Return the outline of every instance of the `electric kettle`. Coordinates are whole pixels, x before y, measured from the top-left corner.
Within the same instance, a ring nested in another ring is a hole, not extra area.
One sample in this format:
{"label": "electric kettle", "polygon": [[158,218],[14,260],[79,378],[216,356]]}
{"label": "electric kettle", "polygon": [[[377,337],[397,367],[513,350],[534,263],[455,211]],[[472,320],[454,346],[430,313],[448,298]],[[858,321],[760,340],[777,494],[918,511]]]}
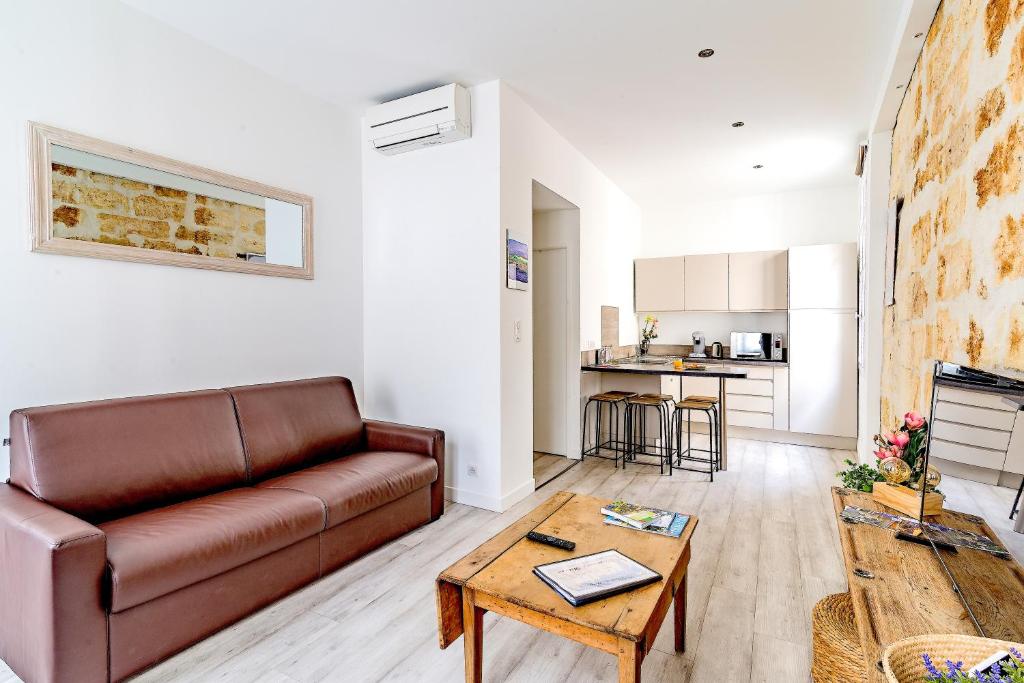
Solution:
{"label": "electric kettle", "polygon": [[724,353],[724,348],[721,342],[716,341],[711,344],[710,348],[709,357],[714,358],[722,358]]}

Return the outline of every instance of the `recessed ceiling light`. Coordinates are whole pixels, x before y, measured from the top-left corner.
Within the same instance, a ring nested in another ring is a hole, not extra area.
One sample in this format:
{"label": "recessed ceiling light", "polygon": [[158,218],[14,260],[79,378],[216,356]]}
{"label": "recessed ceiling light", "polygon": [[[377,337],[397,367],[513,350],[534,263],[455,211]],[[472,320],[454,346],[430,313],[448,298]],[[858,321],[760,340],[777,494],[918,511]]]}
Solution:
{"label": "recessed ceiling light", "polygon": [[714,49],[706,48],[701,50],[697,53],[699,58],[707,58],[712,56],[715,52]]}
{"label": "recessed ceiling light", "polygon": [[741,127],[745,125],[743,121],[736,121],[731,124],[732,127],[737,128]]}
{"label": "recessed ceiling light", "polygon": [[755,169],[759,169],[763,168],[763,165],[761,164],[756,164],[752,167]]}
{"label": "recessed ceiling light", "polygon": [[914,38],[920,38],[924,35],[923,32],[919,32],[913,35]]}

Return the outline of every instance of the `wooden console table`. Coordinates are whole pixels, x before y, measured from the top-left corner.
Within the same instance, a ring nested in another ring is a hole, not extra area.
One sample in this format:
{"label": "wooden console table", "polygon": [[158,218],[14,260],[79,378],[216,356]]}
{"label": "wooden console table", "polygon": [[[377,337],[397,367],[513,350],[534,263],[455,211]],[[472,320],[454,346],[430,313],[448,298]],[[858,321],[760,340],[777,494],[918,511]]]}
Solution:
{"label": "wooden console table", "polygon": [[[885,647],[900,639],[922,634],[955,634],[978,635],[948,576],[930,547],[898,540],[892,531],[864,524],[849,524],[838,517],[847,505],[876,510],[893,511],[876,504],[870,494],[834,487],[833,498],[864,666],[866,681],[884,683],[886,679],[880,668],[880,660]],[[958,547],[958,552],[939,551],[962,590],[966,599],[987,637],[1024,643],[1024,568],[1013,559],[1003,559],[979,550]],[[930,520],[952,527],[983,534],[998,542],[998,537],[981,517],[948,510]],[[874,578],[863,578],[867,571]]]}
{"label": "wooden console table", "polygon": [[[672,605],[676,651],[684,651],[686,572],[690,554],[690,539],[698,520],[691,516],[680,538],[671,538],[604,524],[600,509],[611,501],[561,491],[440,574],[436,586],[440,647],[446,648],[464,633],[466,683],[479,683],[482,679],[483,612],[491,611],[618,656],[620,682],[638,683],[642,662]],[[601,551],[613,548],[659,572],[664,579],[647,586],[578,607],[571,606],[531,572],[535,565]],[[532,529],[576,542],[575,551],[565,551],[524,539]]]}

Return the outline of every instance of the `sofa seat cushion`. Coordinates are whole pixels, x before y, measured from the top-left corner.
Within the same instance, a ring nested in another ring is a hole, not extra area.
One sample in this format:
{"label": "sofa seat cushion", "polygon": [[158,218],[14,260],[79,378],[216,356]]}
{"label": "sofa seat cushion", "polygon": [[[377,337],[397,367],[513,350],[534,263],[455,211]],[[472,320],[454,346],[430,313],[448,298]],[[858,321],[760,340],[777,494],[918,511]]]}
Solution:
{"label": "sofa seat cushion", "polygon": [[238,567],[319,533],[325,526],[324,506],[315,497],[288,489],[239,488],[134,515],[99,525],[107,537],[107,556],[110,569],[111,612],[119,612]]}
{"label": "sofa seat cushion", "polygon": [[431,484],[437,479],[438,469],[435,459],[414,453],[391,451],[368,451],[355,454],[262,482],[258,488],[292,489],[310,494],[322,500],[327,510],[327,528],[332,527]]}

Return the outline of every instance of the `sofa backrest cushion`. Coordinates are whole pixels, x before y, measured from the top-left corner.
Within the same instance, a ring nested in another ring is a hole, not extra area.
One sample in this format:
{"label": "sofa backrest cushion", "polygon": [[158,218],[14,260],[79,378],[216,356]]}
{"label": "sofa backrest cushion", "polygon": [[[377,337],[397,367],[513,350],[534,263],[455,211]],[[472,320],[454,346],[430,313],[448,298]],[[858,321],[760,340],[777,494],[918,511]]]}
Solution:
{"label": "sofa backrest cushion", "polygon": [[364,439],[363,425],[350,380],[342,377],[319,378],[231,388],[227,390],[234,399],[252,481],[258,481],[276,474],[297,469],[344,455],[360,448]]}
{"label": "sofa backrest cushion", "polygon": [[222,390],[213,390],[99,401],[15,410],[11,415],[11,482],[58,508],[89,521],[100,521],[245,484],[246,462],[230,394]]}

